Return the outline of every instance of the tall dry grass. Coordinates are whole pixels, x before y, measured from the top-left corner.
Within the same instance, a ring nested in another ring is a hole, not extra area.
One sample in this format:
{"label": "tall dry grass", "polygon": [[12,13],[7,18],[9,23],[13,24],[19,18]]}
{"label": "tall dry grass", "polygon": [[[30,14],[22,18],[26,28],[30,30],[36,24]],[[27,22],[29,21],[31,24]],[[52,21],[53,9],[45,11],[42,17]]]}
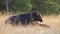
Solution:
{"label": "tall dry grass", "polygon": [[11,16],[5,15],[0,15],[0,34],[60,34],[60,15],[54,16],[43,16],[42,19],[43,17],[43,22],[41,23],[48,25],[50,28],[45,27],[37,25],[38,26],[32,26],[30,25],[26,27],[18,26],[14,26],[10,24],[5,24],[5,20],[9,18]]}

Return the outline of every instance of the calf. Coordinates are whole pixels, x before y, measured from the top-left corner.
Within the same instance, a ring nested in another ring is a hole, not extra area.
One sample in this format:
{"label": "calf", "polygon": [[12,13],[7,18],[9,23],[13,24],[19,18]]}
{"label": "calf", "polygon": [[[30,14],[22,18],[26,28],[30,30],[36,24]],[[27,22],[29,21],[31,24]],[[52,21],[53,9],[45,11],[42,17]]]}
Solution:
{"label": "calf", "polygon": [[33,12],[26,14],[21,14],[14,16],[11,17],[6,20],[5,23],[9,23],[9,21],[12,25],[13,23],[18,25],[18,23],[22,23],[20,24],[25,25],[33,22],[34,21],[38,21],[42,22],[43,21],[40,15],[39,11],[33,11]]}

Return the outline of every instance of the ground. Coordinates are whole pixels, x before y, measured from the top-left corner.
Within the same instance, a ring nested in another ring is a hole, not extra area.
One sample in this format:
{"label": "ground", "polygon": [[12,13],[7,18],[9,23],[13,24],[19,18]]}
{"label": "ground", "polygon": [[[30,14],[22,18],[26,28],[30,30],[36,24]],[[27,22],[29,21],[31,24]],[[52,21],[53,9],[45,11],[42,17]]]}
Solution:
{"label": "ground", "polygon": [[43,16],[42,19],[43,17],[43,22],[41,23],[48,25],[49,27],[49,28],[37,25],[32,26],[34,25],[28,25],[30,26],[23,27],[19,25],[20,26],[14,26],[10,24],[5,24],[5,20],[9,18],[11,16],[4,15],[0,15],[0,34],[60,34],[60,15],[52,16],[54,15],[50,16]]}

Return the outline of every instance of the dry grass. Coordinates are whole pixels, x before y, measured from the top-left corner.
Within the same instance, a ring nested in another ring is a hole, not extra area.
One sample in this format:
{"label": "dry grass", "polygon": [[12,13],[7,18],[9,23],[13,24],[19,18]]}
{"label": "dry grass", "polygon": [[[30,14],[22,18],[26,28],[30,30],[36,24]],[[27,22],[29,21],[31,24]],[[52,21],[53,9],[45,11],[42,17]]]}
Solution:
{"label": "dry grass", "polygon": [[38,26],[32,26],[30,25],[26,27],[18,26],[13,26],[9,24],[7,24],[7,25],[3,22],[8,18],[10,17],[6,15],[0,15],[0,34],[60,34],[60,15],[54,16],[44,16],[43,18],[43,22],[41,23],[47,24],[47,25],[51,27],[49,28],[36,25]]}

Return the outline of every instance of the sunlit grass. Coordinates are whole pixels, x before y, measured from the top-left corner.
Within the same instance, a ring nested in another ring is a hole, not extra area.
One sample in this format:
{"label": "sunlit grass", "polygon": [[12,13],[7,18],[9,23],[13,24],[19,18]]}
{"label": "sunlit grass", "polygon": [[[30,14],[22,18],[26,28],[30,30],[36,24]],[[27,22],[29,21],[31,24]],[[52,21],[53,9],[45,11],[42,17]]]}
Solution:
{"label": "sunlit grass", "polygon": [[0,15],[0,34],[60,34],[60,15],[53,16],[55,15],[49,16],[43,16],[42,19],[43,17],[43,22],[41,23],[48,25],[50,28],[43,27],[38,25],[36,26],[30,25],[26,27],[23,27],[19,25],[20,26],[14,26],[10,24],[5,24],[5,20],[9,18],[9,17],[11,17],[6,14],[2,14],[4,15]]}

